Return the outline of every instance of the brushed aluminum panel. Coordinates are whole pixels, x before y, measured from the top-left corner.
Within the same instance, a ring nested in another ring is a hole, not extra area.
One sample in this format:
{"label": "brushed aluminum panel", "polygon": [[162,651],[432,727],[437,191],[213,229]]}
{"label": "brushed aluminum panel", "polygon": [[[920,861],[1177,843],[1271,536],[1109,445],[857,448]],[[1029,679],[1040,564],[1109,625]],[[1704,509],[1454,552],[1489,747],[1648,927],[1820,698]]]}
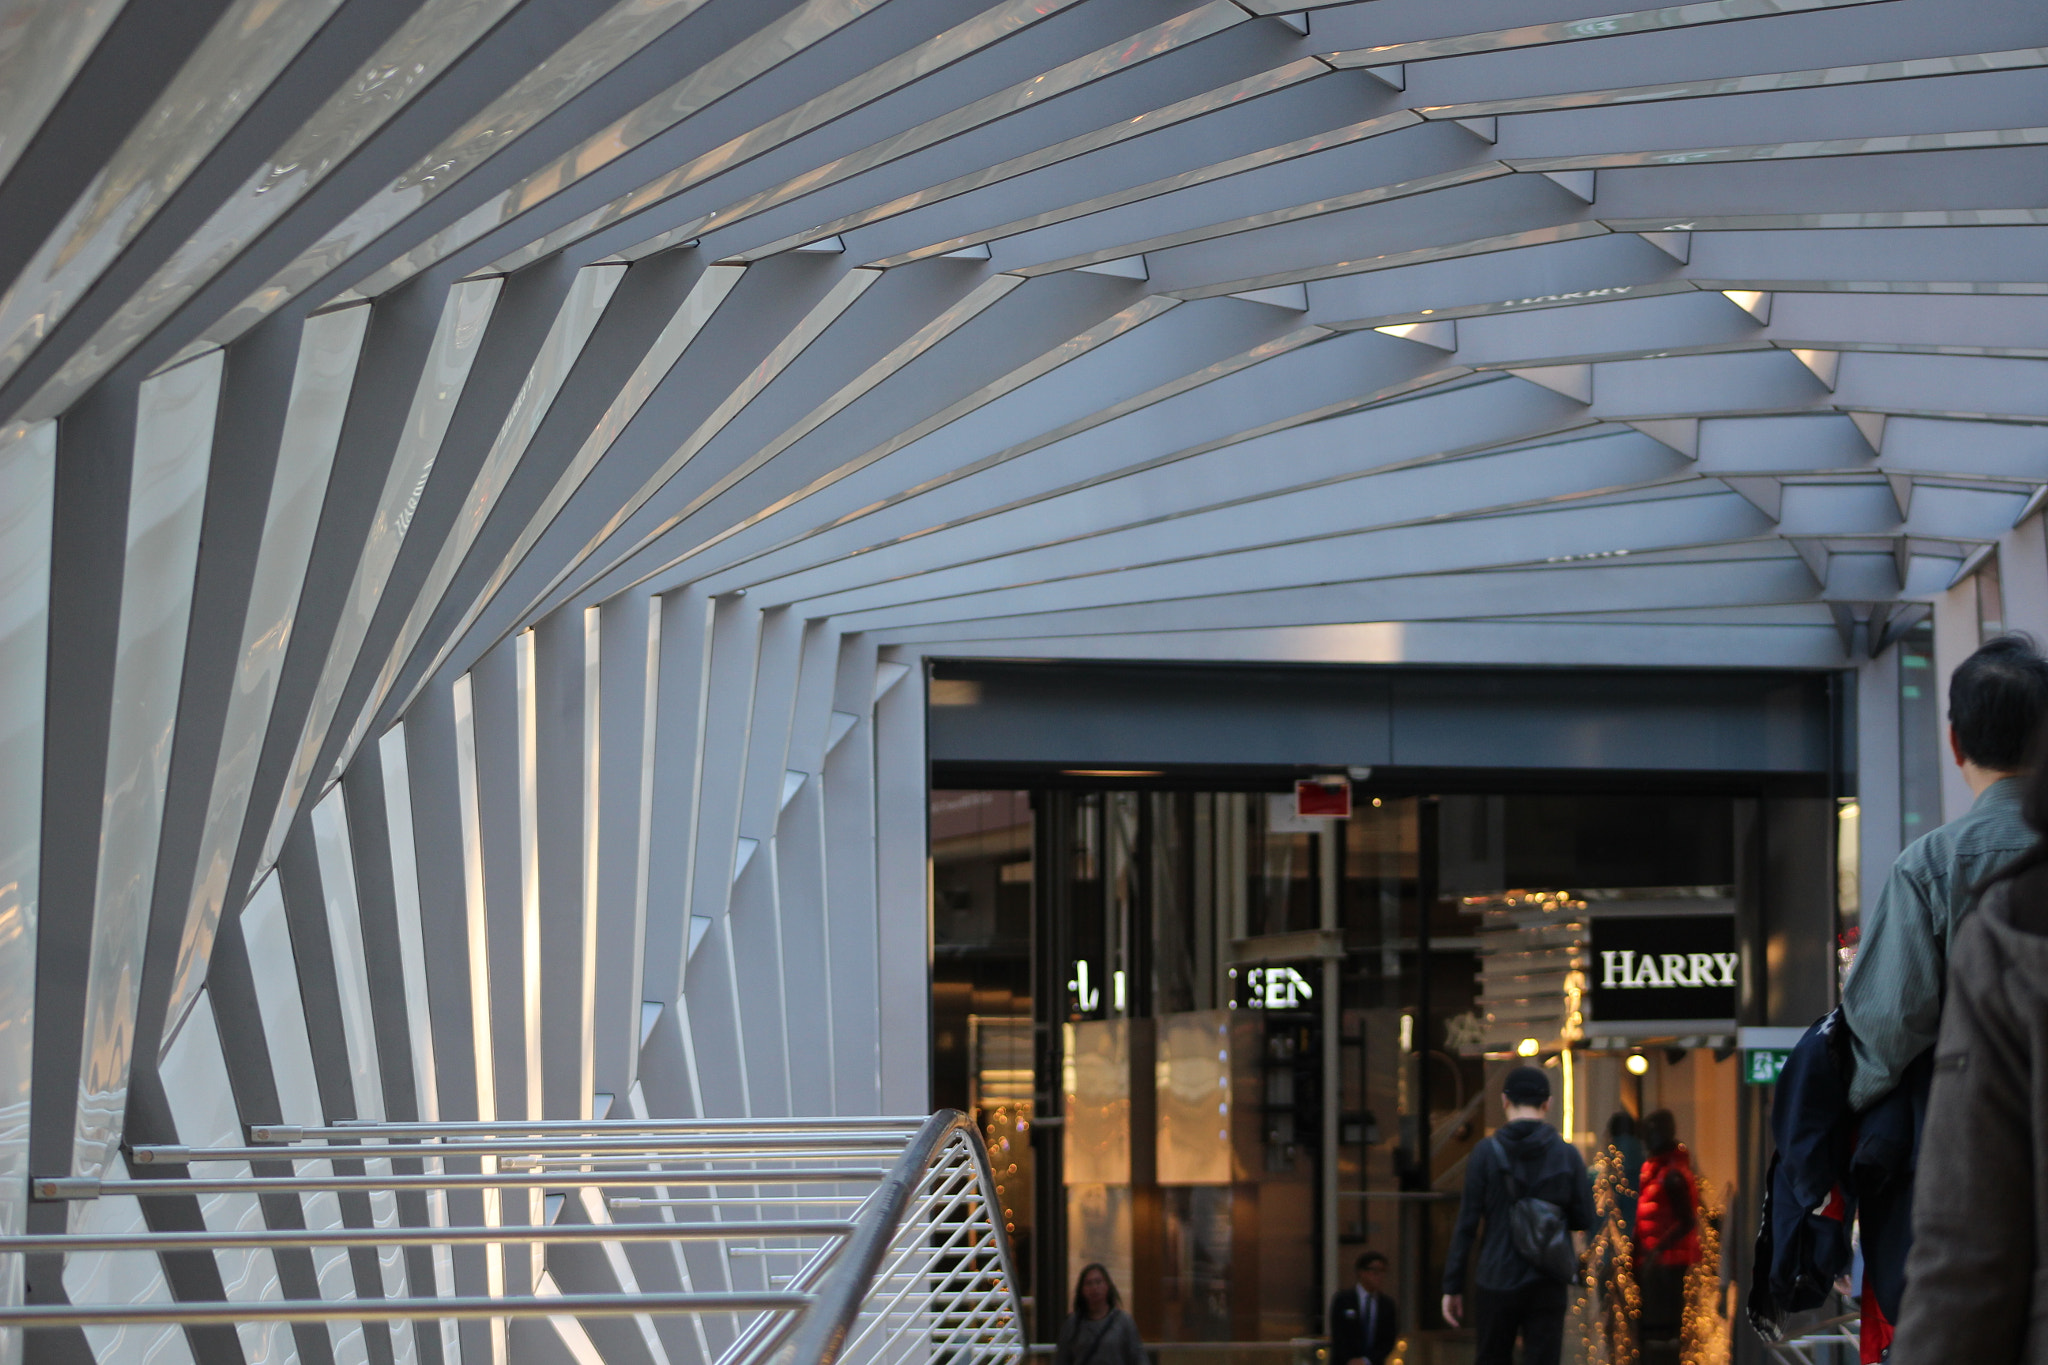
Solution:
{"label": "brushed aluminum panel", "polygon": [[[64,406],[170,316],[425,90],[508,13],[516,0],[426,0],[368,62],[190,235],[96,334],[91,344],[67,365],[39,397],[52,410]],[[267,312],[290,295],[264,294]],[[240,333],[225,330],[208,338],[222,344]],[[315,10],[314,5],[282,7]]]}
{"label": "brushed aluminum panel", "polygon": [[210,790],[197,867],[166,1018],[166,1039],[191,1005],[203,983],[251,793],[256,768],[293,629],[299,598],[370,310],[359,306],[315,316],[305,323],[241,638],[241,653],[223,724],[219,759]]}
{"label": "brushed aluminum panel", "polygon": [[21,4],[0,15],[0,182],[4,179],[111,22],[121,12],[126,0],[82,0],[68,4]]}
{"label": "brushed aluminum panel", "polygon": [[[962,60],[1074,4],[1078,0],[1006,0],[902,54],[872,66],[855,77],[777,117],[773,118],[590,212],[497,263],[496,268],[510,270],[628,218],[910,84],[932,72]],[[678,230],[683,237],[693,236],[706,217],[702,215]]]}
{"label": "brushed aluminum panel", "polygon": [[502,287],[501,279],[458,282],[449,292],[380,495],[376,516],[367,534],[344,607],[329,646],[317,689],[300,733],[291,772],[270,828],[257,874],[259,879],[274,863],[313,774],[313,768],[407,532],[424,485],[430,475]]}
{"label": "brushed aluminum panel", "polygon": [[[0,1236],[24,1233],[34,1015],[36,927],[39,891],[42,771],[56,427],[48,422],[0,427]],[[0,1304],[20,1304],[24,1291],[22,1258],[0,1258]],[[0,1330],[0,1365],[17,1365],[22,1348],[19,1329]]]}
{"label": "brushed aluminum panel", "polygon": [[71,1174],[97,1177],[122,1133],[132,1039],[182,672],[222,362],[215,352],[140,385],[97,863],[91,943],[85,988],[85,1022]]}
{"label": "brushed aluminum panel", "polygon": [[437,672],[454,646],[573,495],[689,347],[745,273],[742,267],[712,266],[705,269],[563,472],[472,602],[405,703],[408,708],[427,678]]}
{"label": "brushed aluminum panel", "polygon": [[[97,278],[152,221],[334,11],[341,0],[313,0],[283,5],[271,0],[234,0],[159,98],[84,191],[0,299],[0,382],[11,376],[85,294]],[[112,360],[90,345],[66,364],[98,375]],[[40,416],[56,416],[66,403],[44,400]]]}
{"label": "brushed aluminum panel", "polygon": [[453,525],[448,530],[349,739],[335,761],[335,777],[349,764],[376,712],[394,684],[398,672],[417,645],[459,567],[493,511],[626,272],[623,267],[599,265],[580,270],[556,316]]}
{"label": "brushed aluminum panel", "polygon": [[[203,993],[161,1060],[160,1075],[180,1143],[191,1146],[238,1146],[244,1137],[212,1007]],[[224,1249],[214,1254],[230,1302],[276,1301],[285,1298],[272,1252],[268,1248]],[[295,1335],[286,1323],[241,1322],[235,1325],[246,1365],[295,1365],[299,1357]],[[210,1232],[261,1232],[266,1226],[260,1201],[252,1194],[222,1192],[197,1197],[205,1228]],[[209,1177],[232,1179],[250,1174],[246,1162],[231,1162],[207,1167]]]}
{"label": "brushed aluminum panel", "polygon": [[[509,89],[344,219],[208,332],[218,340],[233,339],[286,300],[305,290],[451,186],[696,10],[705,0],[620,0]],[[411,268],[394,274],[384,270],[356,287],[361,296],[373,297],[418,271]],[[447,254],[443,251],[422,261],[419,269]]]}

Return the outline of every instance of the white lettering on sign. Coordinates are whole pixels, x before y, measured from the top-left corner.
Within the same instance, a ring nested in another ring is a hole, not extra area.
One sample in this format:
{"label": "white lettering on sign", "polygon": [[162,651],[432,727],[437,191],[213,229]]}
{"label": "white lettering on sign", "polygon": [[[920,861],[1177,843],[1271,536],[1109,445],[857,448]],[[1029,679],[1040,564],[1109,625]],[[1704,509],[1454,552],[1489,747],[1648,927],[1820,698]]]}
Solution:
{"label": "white lettering on sign", "polygon": [[1074,965],[1074,976],[1067,984],[1069,989],[1074,992],[1078,1007],[1084,1012],[1094,1010],[1100,1003],[1100,986],[1090,986],[1088,964],[1085,960],[1077,960]]}
{"label": "white lettering on sign", "polygon": [[1580,301],[1624,294],[1632,291],[1635,286],[1611,286],[1607,287],[1560,293],[1505,301],[1499,306],[1509,308],[1524,307],[1551,303]]}
{"label": "white lettering on sign", "polygon": [[1603,950],[1601,987],[1620,989],[1689,987],[1732,987],[1736,985],[1735,973],[1739,958],[1737,953],[1639,954],[1633,950]]}
{"label": "white lettering on sign", "polygon": [[1247,975],[1250,997],[1249,1003],[1253,1008],[1276,1009],[1295,1008],[1302,1000],[1313,998],[1313,990],[1307,980],[1292,967],[1251,968]]}

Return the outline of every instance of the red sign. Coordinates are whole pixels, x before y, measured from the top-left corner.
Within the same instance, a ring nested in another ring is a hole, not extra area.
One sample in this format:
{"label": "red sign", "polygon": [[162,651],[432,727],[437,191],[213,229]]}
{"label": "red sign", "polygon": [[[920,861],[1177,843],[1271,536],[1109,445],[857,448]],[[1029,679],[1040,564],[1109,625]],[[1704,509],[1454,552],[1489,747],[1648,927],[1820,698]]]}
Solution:
{"label": "red sign", "polygon": [[1349,818],[1352,812],[1352,795],[1349,779],[1342,776],[1326,776],[1299,780],[1295,784],[1295,803],[1297,816],[1301,818]]}

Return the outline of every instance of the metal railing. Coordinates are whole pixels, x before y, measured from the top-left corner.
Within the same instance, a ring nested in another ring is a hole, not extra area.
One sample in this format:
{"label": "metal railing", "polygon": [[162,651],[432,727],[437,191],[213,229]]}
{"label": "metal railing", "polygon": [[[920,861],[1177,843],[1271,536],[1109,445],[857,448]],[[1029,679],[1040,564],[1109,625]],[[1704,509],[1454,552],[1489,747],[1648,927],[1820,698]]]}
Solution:
{"label": "metal railing", "polygon": [[[981,1137],[963,1115],[945,1110],[928,1118],[337,1124],[321,1127],[253,1126],[243,1147],[136,1146],[127,1151],[128,1179],[32,1179],[31,1195],[42,1202],[219,1195],[330,1195],[388,1195],[417,1194],[410,1222],[373,1217],[374,1226],[277,1226],[255,1229],[46,1234],[0,1238],[0,1255],[245,1252],[255,1249],[482,1247],[501,1284],[507,1249],[534,1247],[528,1293],[408,1292],[400,1296],[0,1306],[0,1327],[194,1326],[273,1323],[487,1320],[499,1326],[515,1318],[717,1317],[722,1330],[700,1336],[714,1365],[892,1365],[896,1363],[1021,1361],[1026,1344],[999,1201]],[[563,1293],[548,1275],[546,1247],[594,1244],[616,1255],[628,1246],[662,1243],[714,1248],[724,1284],[699,1290],[681,1273],[682,1291]],[[447,1195],[481,1194],[482,1223],[449,1226]],[[221,1165],[291,1168],[291,1174],[216,1174]],[[575,1201],[590,1223],[559,1224],[552,1211]]]}
{"label": "metal railing", "polygon": [[1798,1335],[1779,1341],[1765,1341],[1764,1347],[1776,1365],[1834,1365],[1859,1358],[1861,1313],[1854,1311],[1829,1317],[1813,1324]]}

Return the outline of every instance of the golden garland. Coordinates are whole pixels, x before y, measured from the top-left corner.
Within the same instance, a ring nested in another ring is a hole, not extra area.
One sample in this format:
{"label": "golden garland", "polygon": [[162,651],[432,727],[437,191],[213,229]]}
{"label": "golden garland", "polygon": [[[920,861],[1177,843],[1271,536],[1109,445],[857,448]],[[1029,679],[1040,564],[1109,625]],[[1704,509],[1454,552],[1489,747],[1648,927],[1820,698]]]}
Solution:
{"label": "golden garland", "polygon": [[1728,1365],[1731,1355],[1730,1320],[1726,1314],[1720,1271],[1722,1230],[1724,1207],[1713,1200],[1706,1183],[1695,1174],[1698,1234],[1701,1256],[1687,1271],[1685,1279],[1681,1342],[1681,1365]]}
{"label": "golden garland", "polygon": [[1581,1347],[1580,1357],[1589,1365],[1637,1365],[1639,1357],[1636,1330],[1641,1308],[1633,1263],[1634,1230],[1626,1218],[1622,1200],[1635,1196],[1623,1173],[1623,1155],[1610,1145],[1594,1160],[1594,1192],[1596,1223],[1586,1257],[1586,1272],[1574,1310]]}

